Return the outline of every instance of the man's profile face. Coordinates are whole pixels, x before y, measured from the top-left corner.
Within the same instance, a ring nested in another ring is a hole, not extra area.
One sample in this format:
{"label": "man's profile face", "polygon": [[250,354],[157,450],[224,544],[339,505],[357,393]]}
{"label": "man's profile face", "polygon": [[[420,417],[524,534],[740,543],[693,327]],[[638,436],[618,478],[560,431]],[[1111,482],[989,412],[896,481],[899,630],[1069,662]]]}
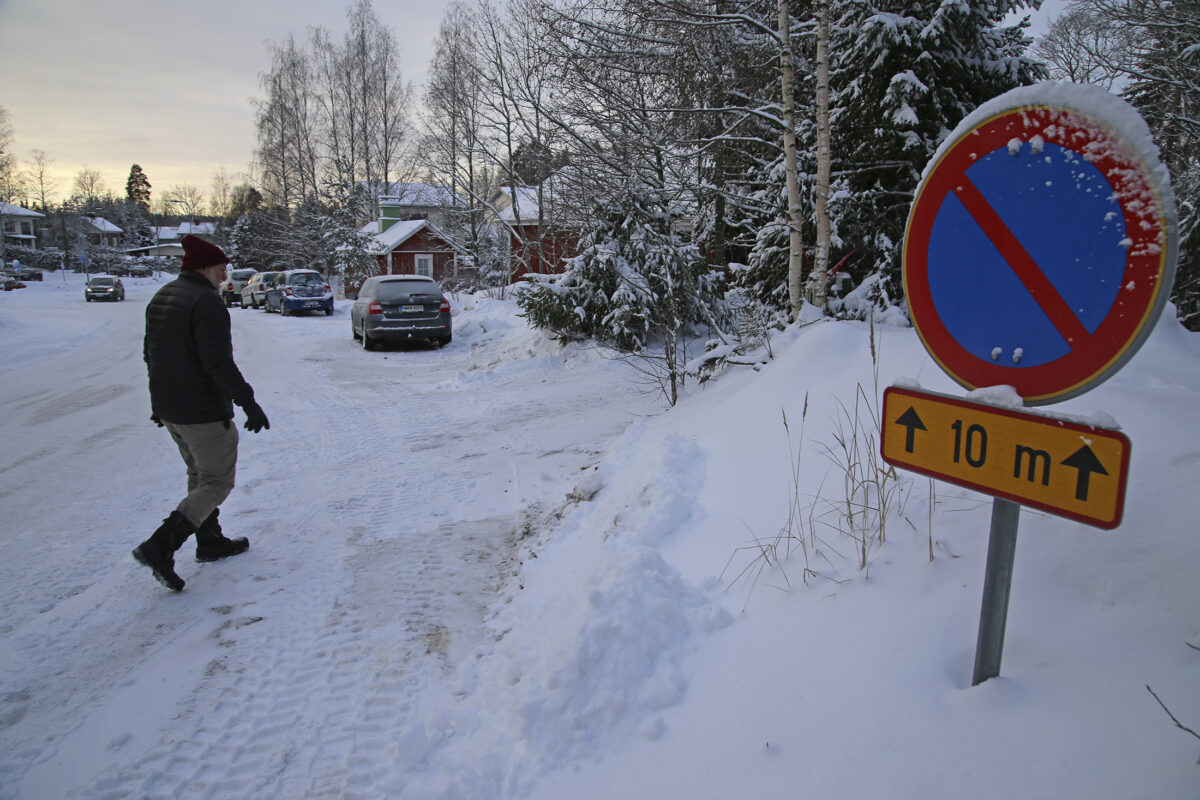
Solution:
{"label": "man's profile face", "polygon": [[199,270],[215,288],[219,286],[225,275],[226,268],[227,264],[211,265]]}

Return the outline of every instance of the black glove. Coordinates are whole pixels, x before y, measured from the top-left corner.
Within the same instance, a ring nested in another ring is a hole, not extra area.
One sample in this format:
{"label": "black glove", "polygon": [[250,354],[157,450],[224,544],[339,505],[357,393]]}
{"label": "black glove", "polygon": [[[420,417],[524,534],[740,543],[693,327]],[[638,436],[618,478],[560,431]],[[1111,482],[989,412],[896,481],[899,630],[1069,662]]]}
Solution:
{"label": "black glove", "polygon": [[262,409],[254,400],[250,400],[242,407],[247,416],[243,427],[252,432],[257,433],[264,429],[269,429],[270,425],[267,417]]}
{"label": "black glove", "polygon": [[162,420],[156,415],[152,414],[150,418],[152,422],[154,422],[159,428],[164,427]]}

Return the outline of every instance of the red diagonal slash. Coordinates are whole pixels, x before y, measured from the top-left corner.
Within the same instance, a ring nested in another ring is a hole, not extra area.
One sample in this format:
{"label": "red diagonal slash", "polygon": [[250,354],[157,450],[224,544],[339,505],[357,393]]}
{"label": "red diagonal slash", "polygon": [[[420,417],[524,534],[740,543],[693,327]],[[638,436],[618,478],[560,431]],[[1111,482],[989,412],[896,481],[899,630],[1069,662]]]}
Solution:
{"label": "red diagonal slash", "polygon": [[982,194],[964,174],[954,191],[957,197],[1041,308],[1071,349],[1086,342],[1090,334],[1058,291]]}

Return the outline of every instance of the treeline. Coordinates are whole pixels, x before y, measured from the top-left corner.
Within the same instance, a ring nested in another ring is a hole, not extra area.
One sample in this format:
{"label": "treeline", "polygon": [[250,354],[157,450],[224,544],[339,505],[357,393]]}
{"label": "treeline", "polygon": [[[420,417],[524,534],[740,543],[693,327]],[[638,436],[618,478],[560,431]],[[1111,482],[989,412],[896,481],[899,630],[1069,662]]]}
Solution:
{"label": "treeline", "polygon": [[[632,313],[630,303],[663,304],[663,290],[695,292],[681,307],[711,325],[713,307],[699,298],[730,295],[790,317],[795,311],[795,264],[804,272],[800,290],[815,298],[829,286],[828,313],[862,317],[873,308],[901,307],[900,257],[907,215],[920,174],[945,136],[977,105],[1009,89],[1051,76],[1105,83],[1128,98],[1148,121],[1174,177],[1184,239],[1174,299],[1186,324],[1200,328],[1200,268],[1196,248],[1200,22],[1197,4],[1160,0],[1075,0],[1065,18],[1093,26],[1048,48],[1032,49],[1021,25],[1005,22],[1033,3],[1017,0],[483,0],[454,5],[444,17],[420,112],[396,69],[395,38],[377,21],[370,0],[359,0],[349,9],[349,29],[340,42],[318,28],[303,45],[290,40],[275,46],[259,109],[258,173],[264,206],[295,216],[303,208],[346,208],[356,220],[374,217],[372,194],[393,181],[417,179],[442,185],[460,200],[451,234],[471,264],[509,257],[483,222],[500,187],[533,187],[513,194],[514,217],[537,224],[507,231],[534,252],[559,228],[579,233],[584,253],[543,301],[560,305],[540,309],[565,334],[643,342],[645,313]],[[724,290],[685,277],[726,266]],[[656,260],[642,256],[651,241],[676,255]],[[630,329],[592,331],[619,319],[639,321]],[[827,107],[821,106],[820,74],[828,74]],[[837,292],[843,284],[861,287],[850,299]],[[784,145],[794,136],[794,160]]]}

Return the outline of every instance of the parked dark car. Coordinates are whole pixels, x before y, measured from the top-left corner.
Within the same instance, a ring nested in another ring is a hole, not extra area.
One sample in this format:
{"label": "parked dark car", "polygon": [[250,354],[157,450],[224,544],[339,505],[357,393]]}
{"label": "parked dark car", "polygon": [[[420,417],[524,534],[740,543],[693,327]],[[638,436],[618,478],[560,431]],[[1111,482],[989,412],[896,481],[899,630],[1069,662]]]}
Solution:
{"label": "parked dark car", "polygon": [[266,292],[274,283],[282,278],[283,272],[260,272],[254,274],[248,281],[241,291],[242,298],[241,303],[242,307],[257,309],[261,307],[265,308]]}
{"label": "parked dark car", "polygon": [[242,305],[242,290],[256,271],[250,268],[239,268],[227,271],[225,279],[219,286],[219,292],[227,308],[234,303]]}
{"label": "parked dark car", "polygon": [[324,276],[314,269],[285,270],[277,281],[267,289],[265,305],[267,311],[278,311],[282,316],[298,312],[323,310],[326,315],[333,315],[333,298],[332,289]]}
{"label": "parked dark car", "polygon": [[89,303],[93,300],[121,301],[125,299],[125,291],[120,278],[109,275],[92,276],[88,281],[85,288],[85,298]]}
{"label": "parked dark car", "polygon": [[364,349],[371,350],[377,342],[392,341],[424,340],[443,346],[452,341],[452,326],[449,302],[443,294],[440,285],[431,278],[414,275],[382,275],[368,278],[363,284],[351,309],[352,336],[362,341]]}
{"label": "parked dark car", "polygon": [[130,277],[151,277],[153,273],[150,267],[142,265],[137,265],[130,268],[129,273]]}
{"label": "parked dark car", "polygon": [[18,266],[15,261],[11,272],[15,278],[21,281],[43,281],[44,278],[42,270],[29,266],[22,265]]}
{"label": "parked dark car", "polygon": [[3,282],[3,291],[11,291],[22,288],[26,288],[25,284],[19,280],[13,275],[6,272],[4,273],[0,273],[0,278]]}

